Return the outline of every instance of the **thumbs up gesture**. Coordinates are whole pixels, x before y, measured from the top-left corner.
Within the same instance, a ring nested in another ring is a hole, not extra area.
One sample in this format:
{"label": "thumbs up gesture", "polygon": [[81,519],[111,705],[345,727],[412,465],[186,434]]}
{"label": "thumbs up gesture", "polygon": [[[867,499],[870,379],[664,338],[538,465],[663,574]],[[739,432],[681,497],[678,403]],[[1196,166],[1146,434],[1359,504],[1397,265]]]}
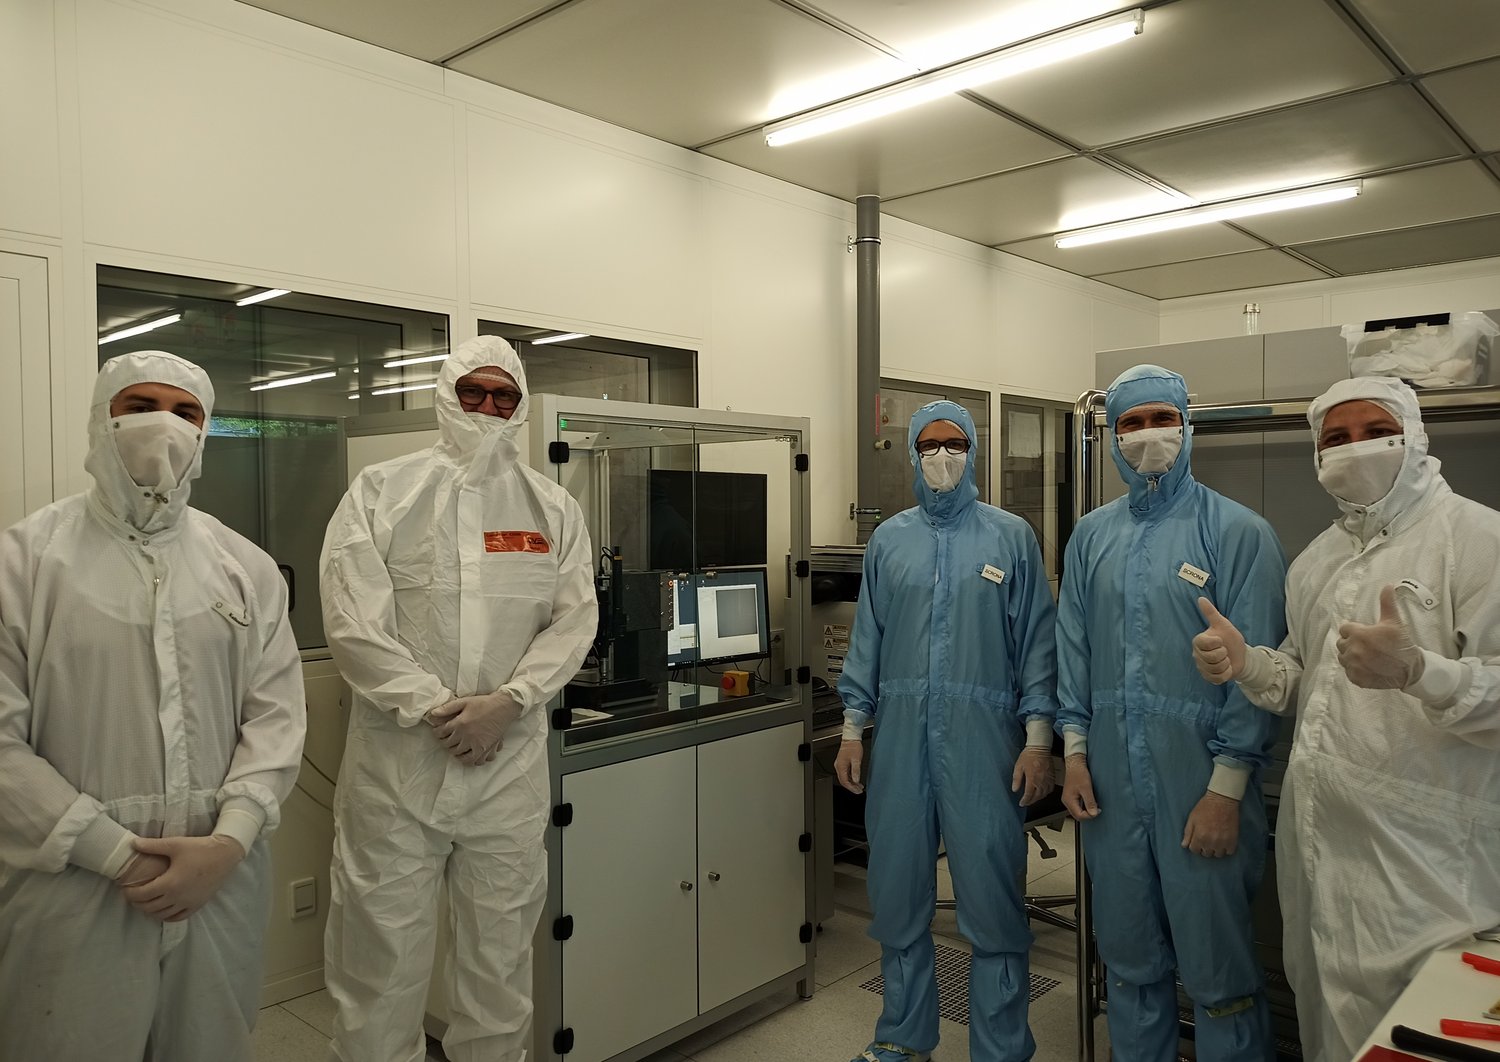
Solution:
{"label": "thumbs up gesture", "polygon": [[1201,675],[1210,682],[1221,685],[1238,678],[1243,674],[1246,662],[1246,642],[1240,631],[1205,597],[1198,597],[1198,606],[1208,628],[1192,640],[1194,661]]}
{"label": "thumbs up gesture", "polygon": [[1336,648],[1339,662],[1351,682],[1357,686],[1369,689],[1404,689],[1419,679],[1426,665],[1423,654],[1404,622],[1397,607],[1394,587],[1388,585],[1381,590],[1378,622],[1372,625],[1346,621],[1340,627]]}

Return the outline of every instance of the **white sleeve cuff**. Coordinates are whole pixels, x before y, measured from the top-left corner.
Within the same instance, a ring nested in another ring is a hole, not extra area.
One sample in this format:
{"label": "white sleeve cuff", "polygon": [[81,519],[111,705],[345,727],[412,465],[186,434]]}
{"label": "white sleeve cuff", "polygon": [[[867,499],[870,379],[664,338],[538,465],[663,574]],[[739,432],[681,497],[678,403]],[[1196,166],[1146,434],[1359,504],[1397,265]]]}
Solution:
{"label": "white sleeve cuff", "polygon": [[1429,710],[1442,711],[1452,706],[1468,687],[1469,669],[1462,661],[1448,659],[1424,648],[1423,653],[1424,667],[1421,677],[1404,691],[1419,699]]}
{"label": "white sleeve cuff", "polygon": [[264,816],[255,814],[248,810],[240,807],[226,807],[221,810],[212,833],[216,836],[225,836],[237,842],[247,855],[251,848],[261,831]]}
{"label": "white sleeve cuff", "polygon": [[132,843],[135,835],[101,811],[79,834],[72,845],[68,862],[111,879],[115,879],[135,853]]}
{"label": "white sleeve cuff", "polygon": [[1213,772],[1207,787],[1207,791],[1238,801],[1243,799],[1252,771],[1250,767],[1238,764],[1232,764],[1215,761]]}
{"label": "white sleeve cuff", "polygon": [[1065,729],[1063,733],[1065,758],[1075,755],[1087,755],[1088,747],[1088,739],[1086,733]]}
{"label": "white sleeve cuff", "polygon": [[857,741],[862,740],[864,731],[870,717],[867,713],[854,709],[845,709],[841,739],[845,741]]}
{"label": "white sleeve cuff", "polygon": [[1237,681],[1247,693],[1264,693],[1273,686],[1277,678],[1277,666],[1270,650],[1261,646],[1249,646],[1246,651],[1245,666]]}
{"label": "white sleeve cuff", "polygon": [[1025,748],[1039,748],[1048,750],[1052,749],[1054,732],[1051,720],[1045,717],[1036,717],[1027,720],[1025,725],[1026,735]]}

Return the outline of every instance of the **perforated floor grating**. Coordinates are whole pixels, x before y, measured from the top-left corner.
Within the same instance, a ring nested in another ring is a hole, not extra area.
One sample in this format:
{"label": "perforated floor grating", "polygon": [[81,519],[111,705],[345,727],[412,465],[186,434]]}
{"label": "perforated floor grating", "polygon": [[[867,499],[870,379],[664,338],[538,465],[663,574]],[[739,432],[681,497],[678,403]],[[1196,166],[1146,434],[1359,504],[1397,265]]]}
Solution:
{"label": "perforated floor grating", "polygon": [[[969,1023],[968,997],[967,993],[970,964],[969,953],[939,944],[935,946],[935,961],[939,1003],[939,1014],[942,1019],[964,1025]],[[1059,981],[1032,973],[1030,977],[1029,1000],[1033,1003],[1059,985]],[[861,984],[860,988],[881,995],[885,992],[883,976],[878,975]]]}

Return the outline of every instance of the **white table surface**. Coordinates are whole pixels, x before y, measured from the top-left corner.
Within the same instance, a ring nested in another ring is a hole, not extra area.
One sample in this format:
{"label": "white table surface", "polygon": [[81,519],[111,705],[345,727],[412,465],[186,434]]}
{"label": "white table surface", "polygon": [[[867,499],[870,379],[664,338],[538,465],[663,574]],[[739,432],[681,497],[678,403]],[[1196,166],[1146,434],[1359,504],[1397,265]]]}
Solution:
{"label": "white table surface", "polygon": [[[1486,1023],[1484,1013],[1500,1000],[1500,976],[1476,970],[1461,959],[1465,951],[1500,960],[1500,942],[1472,940],[1466,944],[1440,950],[1431,956],[1355,1056],[1360,1059],[1371,1046],[1395,1047],[1389,1037],[1392,1027],[1398,1024],[1435,1035],[1441,1035],[1440,1022],[1444,1017]],[[1500,1051],[1500,1042],[1454,1037],[1456,1042]]]}

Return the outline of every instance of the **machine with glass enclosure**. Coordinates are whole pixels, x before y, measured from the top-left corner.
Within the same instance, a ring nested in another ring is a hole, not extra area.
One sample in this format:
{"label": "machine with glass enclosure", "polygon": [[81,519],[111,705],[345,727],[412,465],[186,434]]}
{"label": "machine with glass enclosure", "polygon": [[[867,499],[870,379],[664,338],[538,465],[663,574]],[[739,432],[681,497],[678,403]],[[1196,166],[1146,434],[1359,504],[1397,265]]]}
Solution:
{"label": "machine with glass enclosure", "polygon": [[529,460],[578,499],[592,540],[599,617],[596,635],[581,673],[551,706],[550,763],[553,808],[548,836],[549,893],[538,939],[535,981],[537,1054],[570,1062],[631,1062],[769,995],[812,992],[810,673],[804,649],[810,603],[808,421],[799,419],[534,394],[530,417]]}

